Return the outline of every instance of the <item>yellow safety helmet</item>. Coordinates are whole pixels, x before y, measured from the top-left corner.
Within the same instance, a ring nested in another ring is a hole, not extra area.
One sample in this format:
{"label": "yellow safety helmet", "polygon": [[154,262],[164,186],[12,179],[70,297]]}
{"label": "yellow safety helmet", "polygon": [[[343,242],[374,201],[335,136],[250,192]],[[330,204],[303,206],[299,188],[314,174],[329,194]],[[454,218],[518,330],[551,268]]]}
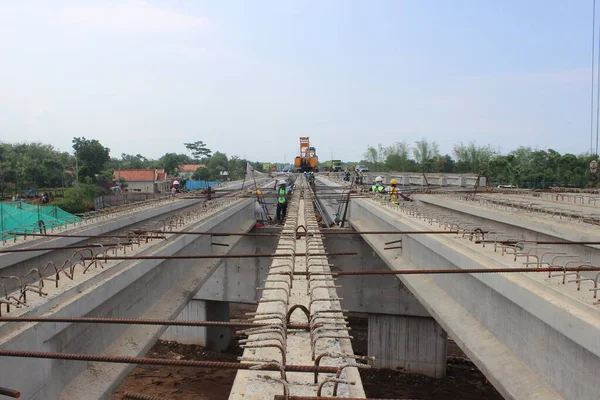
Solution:
{"label": "yellow safety helmet", "polygon": [[391,179],[390,183],[391,185],[395,185],[399,183],[398,182],[394,177],[393,179]]}
{"label": "yellow safety helmet", "polygon": [[263,194],[262,193],[261,190],[256,190],[256,194],[259,195]]}

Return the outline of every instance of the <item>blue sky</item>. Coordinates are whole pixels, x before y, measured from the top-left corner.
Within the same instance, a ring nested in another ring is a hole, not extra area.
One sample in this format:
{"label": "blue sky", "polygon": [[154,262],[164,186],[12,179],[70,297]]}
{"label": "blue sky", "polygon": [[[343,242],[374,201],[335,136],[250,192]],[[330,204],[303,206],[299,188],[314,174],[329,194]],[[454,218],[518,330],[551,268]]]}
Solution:
{"label": "blue sky", "polygon": [[252,159],[291,162],[298,151],[298,136],[309,136],[321,159],[360,160],[367,146],[427,138],[438,143],[442,152],[451,154],[453,143],[475,141],[505,152],[522,145],[576,153],[588,152],[590,136],[591,34],[592,0],[568,1],[515,0],[295,1],[161,1],[157,0],[87,1],[26,1],[0,0],[0,141],[44,141],[64,150],[70,150],[72,136],[97,138],[117,156],[124,152],[156,158],[167,152],[186,152],[182,142],[204,140],[211,149]]}

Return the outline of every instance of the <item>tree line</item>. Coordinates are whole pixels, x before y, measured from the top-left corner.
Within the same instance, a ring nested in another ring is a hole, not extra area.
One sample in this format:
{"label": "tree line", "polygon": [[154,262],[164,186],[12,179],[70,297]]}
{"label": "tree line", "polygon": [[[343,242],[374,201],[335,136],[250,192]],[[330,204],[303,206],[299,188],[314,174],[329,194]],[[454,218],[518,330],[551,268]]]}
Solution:
{"label": "tree line", "polygon": [[[93,208],[93,199],[101,194],[100,182],[112,182],[114,170],[139,169],[164,169],[169,176],[178,177],[180,166],[186,164],[205,164],[194,173],[193,179],[204,180],[221,180],[223,171],[228,171],[230,179],[243,179],[248,161],[235,156],[230,157],[218,151],[213,154],[202,141],[183,144],[188,153],[166,153],[158,159],[152,159],[139,154],[131,154],[123,153],[118,157],[111,156],[110,149],[101,144],[98,140],[75,136],[72,141],[72,153],[61,151],[48,144],[36,142],[32,143],[0,143],[0,199],[14,195],[22,196],[25,191],[32,188],[54,192],[59,188],[63,188],[64,198],[59,200],[55,204],[70,212],[83,212]],[[250,162],[257,171],[262,171],[263,162]]]}
{"label": "tree line", "polygon": [[502,154],[488,145],[478,145],[473,142],[467,144],[461,143],[454,145],[452,154],[441,154],[437,143],[424,138],[411,145],[405,141],[386,146],[380,145],[368,147],[361,162],[373,171],[460,173],[472,173],[487,177],[488,185],[515,185],[525,188],[546,188],[554,186],[571,187],[589,187],[595,184],[589,170],[589,165],[592,160],[596,160],[597,156],[588,154],[576,155],[568,153],[562,154],[552,149],[543,150],[522,146],[506,154]]}

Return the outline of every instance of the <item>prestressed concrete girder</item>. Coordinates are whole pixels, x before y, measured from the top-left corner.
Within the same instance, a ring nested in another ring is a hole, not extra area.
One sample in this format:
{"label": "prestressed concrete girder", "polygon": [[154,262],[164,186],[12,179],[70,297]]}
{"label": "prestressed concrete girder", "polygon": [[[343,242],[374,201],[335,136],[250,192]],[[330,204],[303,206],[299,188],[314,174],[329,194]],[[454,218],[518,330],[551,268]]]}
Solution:
{"label": "prestressed concrete girder", "polygon": [[[442,284],[444,277],[410,276],[400,276],[400,280],[407,285],[431,314],[450,334],[506,398],[522,399],[545,398],[598,398],[598,389],[593,382],[585,382],[588,377],[583,370],[580,376],[568,381],[567,385],[548,378],[540,365],[531,365],[523,360],[518,348],[502,342],[497,336],[502,334],[492,329],[490,317],[477,318],[476,311],[481,304],[469,304],[452,290]],[[593,308],[525,276],[494,274],[481,274],[462,278],[466,288],[470,285],[483,285],[493,292],[496,302],[506,301],[507,307],[515,305],[532,318],[541,320],[550,334],[572,341],[586,354],[585,363],[589,362],[600,355],[600,343],[597,339],[600,329],[598,314]],[[469,268],[485,266],[499,267],[503,264],[452,239],[433,235],[411,236],[407,235],[402,252],[383,251],[383,238],[364,235],[365,239],[391,268],[419,268],[421,264],[413,265],[418,256],[409,252],[422,252],[425,260],[444,260],[459,268]],[[384,229],[415,229],[420,224],[369,200],[357,199],[353,201],[352,222],[357,230]],[[565,355],[577,362],[578,351]],[[563,350],[574,347],[570,344],[563,349],[549,349],[549,355],[554,350]],[[528,332],[514,331],[513,335],[524,335]],[[435,265],[422,265],[424,269]],[[465,325],[473,329],[464,330]],[[508,342],[514,341],[508,336]],[[483,303],[485,299],[478,299]]]}

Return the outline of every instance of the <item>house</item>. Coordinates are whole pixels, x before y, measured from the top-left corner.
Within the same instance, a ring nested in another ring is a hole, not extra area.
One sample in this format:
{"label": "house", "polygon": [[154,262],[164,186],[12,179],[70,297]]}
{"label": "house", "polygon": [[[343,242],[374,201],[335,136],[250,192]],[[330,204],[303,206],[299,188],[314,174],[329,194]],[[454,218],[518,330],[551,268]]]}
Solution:
{"label": "house", "polygon": [[164,170],[165,169],[133,169],[129,170],[115,170],[113,174],[114,180],[125,179],[128,191],[148,193],[169,193],[170,189],[170,180]]}
{"label": "house", "polygon": [[179,177],[186,180],[190,180],[192,176],[197,169],[206,166],[203,164],[183,164],[185,165],[180,165],[178,168]]}

